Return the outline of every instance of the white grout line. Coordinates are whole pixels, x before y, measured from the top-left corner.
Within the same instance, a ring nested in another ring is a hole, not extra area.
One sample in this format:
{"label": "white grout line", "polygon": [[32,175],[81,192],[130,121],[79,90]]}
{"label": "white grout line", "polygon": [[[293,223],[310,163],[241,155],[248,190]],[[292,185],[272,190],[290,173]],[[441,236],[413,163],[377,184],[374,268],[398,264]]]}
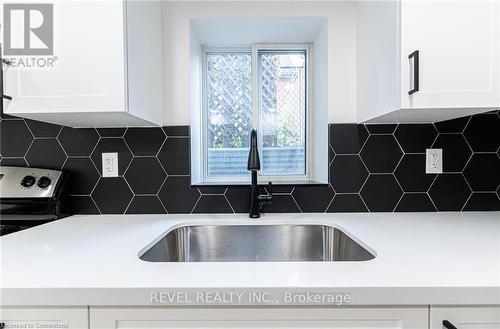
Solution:
{"label": "white grout line", "polygon": [[100,176],[92,189],[90,193],[90,195],[94,195],[93,194],[99,183],[103,177]]}
{"label": "white grout line", "polygon": [[127,214],[127,212],[133,201],[135,197],[133,194],[130,200],[123,213],[123,214]]}
{"label": "white grout line", "polygon": [[360,194],[361,197],[361,192],[366,184],[370,176],[373,175],[373,173],[372,175],[369,171],[368,174],[365,179],[358,191],[359,192],[353,192],[356,193]]}
{"label": "white grout line", "polygon": [[465,131],[468,127],[469,123],[470,123],[473,116],[472,115],[470,116],[469,117],[465,125],[464,126],[464,127],[461,132],[461,134],[464,134]]}
{"label": "white grout line", "polygon": [[[460,173],[460,174],[465,182],[466,182],[467,185],[470,190],[471,194],[473,191],[473,190],[471,186],[467,180],[464,174],[462,173]],[[458,174],[457,175],[458,177]]]}
{"label": "white grout line", "polygon": [[159,196],[157,194],[156,197],[160,203],[160,204],[164,210],[167,215],[169,213],[166,207]]}
{"label": "white grout line", "polygon": [[403,192],[400,197],[396,204],[395,205],[392,211],[392,212],[396,212],[396,210],[398,207],[401,201],[406,193],[404,192]]}
{"label": "white grout line", "polygon": [[473,194],[473,192],[471,192],[467,199],[460,210],[461,211],[463,212],[469,201]]}
{"label": "white grout line", "polygon": [[363,204],[365,206],[366,212],[372,212],[366,203],[360,192],[358,193],[357,193]]}
{"label": "white grout line", "polygon": [[23,157],[24,159],[25,157],[26,163],[27,161],[26,157],[29,152],[35,141],[35,139],[33,138]]}
{"label": "white grout line", "polygon": [[400,158],[393,170],[392,173],[393,174],[395,175],[395,173],[402,161],[406,154],[403,153]]}
{"label": "white grout line", "polygon": [[434,179],[433,180],[429,186],[426,192],[429,193],[432,188],[434,185],[439,175],[443,175],[441,174],[431,174],[434,175]]}
{"label": "white grout line", "polygon": [[301,214],[303,212],[301,208],[296,200],[293,195],[294,194],[290,194],[290,196],[298,209]]}
{"label": "white grout line", "polygon": [[66,156],[65,159],[60,167],[60,169],[61,171],[64,167],[69,158]]}
{"label": "white grout line", "polygon": [[233,207],[229,201],[229,200],[225,194],[223,196],[226,200],[226,201],[228,204],[233,214],[234,214],[236,213],[234,209],[233,208]]}
{"label": "white grout line", "polygon": [[67,159],[68,157],[69,156],[64,148],[60,142],[56,137],[55,139],[63,151],[66,157]]}
{"label": "white grout line", "polygon": [[102,216],[102,212],[98,206],[97,203],[92,196],[91,194],[90,197],[90,198],[94,204],[100,215],[101,214]]}
{"label": "white grout line", "polygon": [[429,192],[426,192],[426,194],[428,198],[433,206],[435,211],[436,211],[437,213],[438,209],[434,201],[430,195]]}
{"label": "white grout line", "polygon": [[193,212],[197,205],[201,199],[202,195],[200,194],[192,209],[191,210],[190,214],[193,214]]}
{"label": "white grout line", "polygon": [[400,183],[394,174],[392,174],[393,177],[396,182],[400,188],[402,193],[405,193],[405,191]]}
{"label": "white grout line", "polygon": [[168,177],[169,176],[165,174],[165,176],[162,181],[162,182],[159,187],[157,192],[156,194],[159,198],[159,194],[163,187],[166,183]]}
{"label": "white grout line", "polygon": [[22,120],[25,125],[30,133],[33,139],[34,137],[35,139],[35,136],[33,132],[26,121],[27,120],[22,119],[24,120]]}
{"label": "white grout line", "polygon": [[[327,213],[328,211],[328,210],[332,204],[337,194],[336,195],[335,191],[332,192],[334,192],[334,194],[330,201],[328,203],[324,211],[323,212],[323,213]],[[332,189],[333,191],[333,187],[330,184],[330,186]]]}
{"label": "white grout line", "polygon": [[97,148],[101,140],[101,137],[99,137],[91,151],[89,157],[93,163],[100,175],[102,175],[102,172],[99,171],[99,168],[98,164],[95,163],[93,159],[93,155]]}

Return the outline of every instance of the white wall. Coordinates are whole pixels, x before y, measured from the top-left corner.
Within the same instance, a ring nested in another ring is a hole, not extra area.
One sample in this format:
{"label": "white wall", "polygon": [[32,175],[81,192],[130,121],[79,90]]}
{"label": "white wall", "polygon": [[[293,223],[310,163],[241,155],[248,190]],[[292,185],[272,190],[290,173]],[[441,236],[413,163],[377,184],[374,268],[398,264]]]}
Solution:
{"label": "white wall", "polygon": [[165,80],[164,98],[165,102],[165,125],[182,125],[191,124],[190,114],[192,103],[200,100],[194,97],[190,84],[193,66],[191,50],[192,45],[190,24],[190,20],[195,18],[240,17],[315,17],[322,16],[328,19],[328,30],[326,34],[328,38],[328,64],[325,68],[328,72],[327,84],[328,100],[328,122],[356,122],[356,3],[352,1],[313,2],[309,1],[281,1],[257,2],[233,1],[229,2],[187,1],[171,1],[163,3],[163,37],[165,64],[164,68]]}
{"label": "white wall", "polygon": [[[309,128],[313,126],[312,135],[312,154],[314,158],[312,165],[313,180],[318,181],[328,182],[328,156],[329,152],[328,139],[328,127],[325,123],[332,120],[329,116],[331,111],[327,110],[331,101],[328,91],[328,83],[329,75],[321,71],[329,68],[328,51],[328,24],[325,24],[318,34],[312,46],[312,93],[310,108],[313,111],[312,120],[309,124]],[[332,111],[331,115],[336,114]]]}
{"label": "white wall", "polygon": [[[202,101],[201,97],[202,93],[201,87],[201,83],[191,83],[194,81],[201,82],[202,76],[202,48],[193,29],[190,33],[190,108],[189,113],[199,113],[202,109]],[[187,122],[191,125],[191,136],[194,137],[190,139],[191,143],[191,172],[192,182],[201,182],[203,178],[202,161],[203,152],[202,151],[202,138],[193,138],[196,136],[201,136],[201,132],[203,131],[202,124],[201,115],[196,116],[192,116],[192,119]]]}

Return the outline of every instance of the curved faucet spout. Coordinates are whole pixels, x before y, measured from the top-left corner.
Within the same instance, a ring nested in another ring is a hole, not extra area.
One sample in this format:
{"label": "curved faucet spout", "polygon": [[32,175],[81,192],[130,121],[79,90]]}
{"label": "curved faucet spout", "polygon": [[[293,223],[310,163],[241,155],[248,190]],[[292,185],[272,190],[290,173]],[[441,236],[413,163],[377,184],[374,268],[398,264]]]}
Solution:
{"label": "curved faucet spout", "polygon": [[248,159],[247,169],[250,170],[260,170],[260,159],[258,151],[257,137],[257,133],[256,129],[252,129],[250,137],[250,149]]}

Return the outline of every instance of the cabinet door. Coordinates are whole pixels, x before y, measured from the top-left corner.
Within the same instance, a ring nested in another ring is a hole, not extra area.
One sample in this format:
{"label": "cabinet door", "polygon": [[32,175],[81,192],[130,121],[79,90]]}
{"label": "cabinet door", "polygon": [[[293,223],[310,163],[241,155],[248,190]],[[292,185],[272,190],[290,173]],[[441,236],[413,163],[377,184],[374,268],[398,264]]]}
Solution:
{"label": "cabinet door", "polygon": [[[125,111],[125,62],[124,5],[122,1],[99,1],[80,0],[76,1],[53,1],[53,56],[4,54],[4,58],[11,60],[12,65],[5,73],[5,90],[14,98],[4,112],[15,115],[25,113],[102,112]],[[11,37],[16,44],[24,45],[26,34],[32,44],[37,40],[34,34],[13,33]],[[24,22],[23,17],[10,10],[12,25]],[[38,16],[33,14],[33,20]],[[19,31],[19,27],[12,31]]]}
{"label": "cabinet door", "polygon": [[[402,108],[455,108],[494,107],[500,106],[500,3],[494,0],[486,1],[482,0],[452,1],[435,0],[431,1],[419,1],[401,0],[401,104]],[[407,92],[414,87],[414,61],[408,56],[415,51],[419,53],[419,91],[411,95]]]}
{"label": "cabinet door", "polygon": [[431,325],[430,329],[447,329],[445,325],[443,325],[443,321],[447,321],[452,325],[458,329],[500,329],[500,307],[431,307]]}
{"label": "cabinet door", "polygon": [[80,329],[88,329],[88,307],[76,307],[56,308],[48,307],[40,308],[18,307],[2,307],[0,310],[0,324],[3,324],[5,328],[57,328]]}
{"label": "cabinet door", "polygon": [[288,309],[282,308],[199,308],[184,309],[176,308],[120,308],[90,307],[90,328],[94,329],[127,328],[142,328],[189,328],[193,329],[214,328],[295,328],[299,329],[312,328],[319,328],[382,329],[423,329],[428,327],[427,319],[428,315],[427,308],[315,308]]}

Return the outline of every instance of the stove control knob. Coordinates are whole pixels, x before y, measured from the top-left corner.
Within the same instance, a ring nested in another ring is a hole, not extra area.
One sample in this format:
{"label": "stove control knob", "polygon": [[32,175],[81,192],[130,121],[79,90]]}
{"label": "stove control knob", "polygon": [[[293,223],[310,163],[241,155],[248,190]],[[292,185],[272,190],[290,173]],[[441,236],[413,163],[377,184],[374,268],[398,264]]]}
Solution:
{"label": "stove control knob", "polygon": [[39,187],[43,189],[47,188],[51,183],[51,182],[50,178],[46,177],[47,176],[43,176],[40,178],[39,179],[37,184],[38,186]]}
{"label": "stove control knob", "polygon": [[33,176],[29,175],[26,175],[21,181],[21,186],[26,187],[30,187],[35,184],[36,180]]}

